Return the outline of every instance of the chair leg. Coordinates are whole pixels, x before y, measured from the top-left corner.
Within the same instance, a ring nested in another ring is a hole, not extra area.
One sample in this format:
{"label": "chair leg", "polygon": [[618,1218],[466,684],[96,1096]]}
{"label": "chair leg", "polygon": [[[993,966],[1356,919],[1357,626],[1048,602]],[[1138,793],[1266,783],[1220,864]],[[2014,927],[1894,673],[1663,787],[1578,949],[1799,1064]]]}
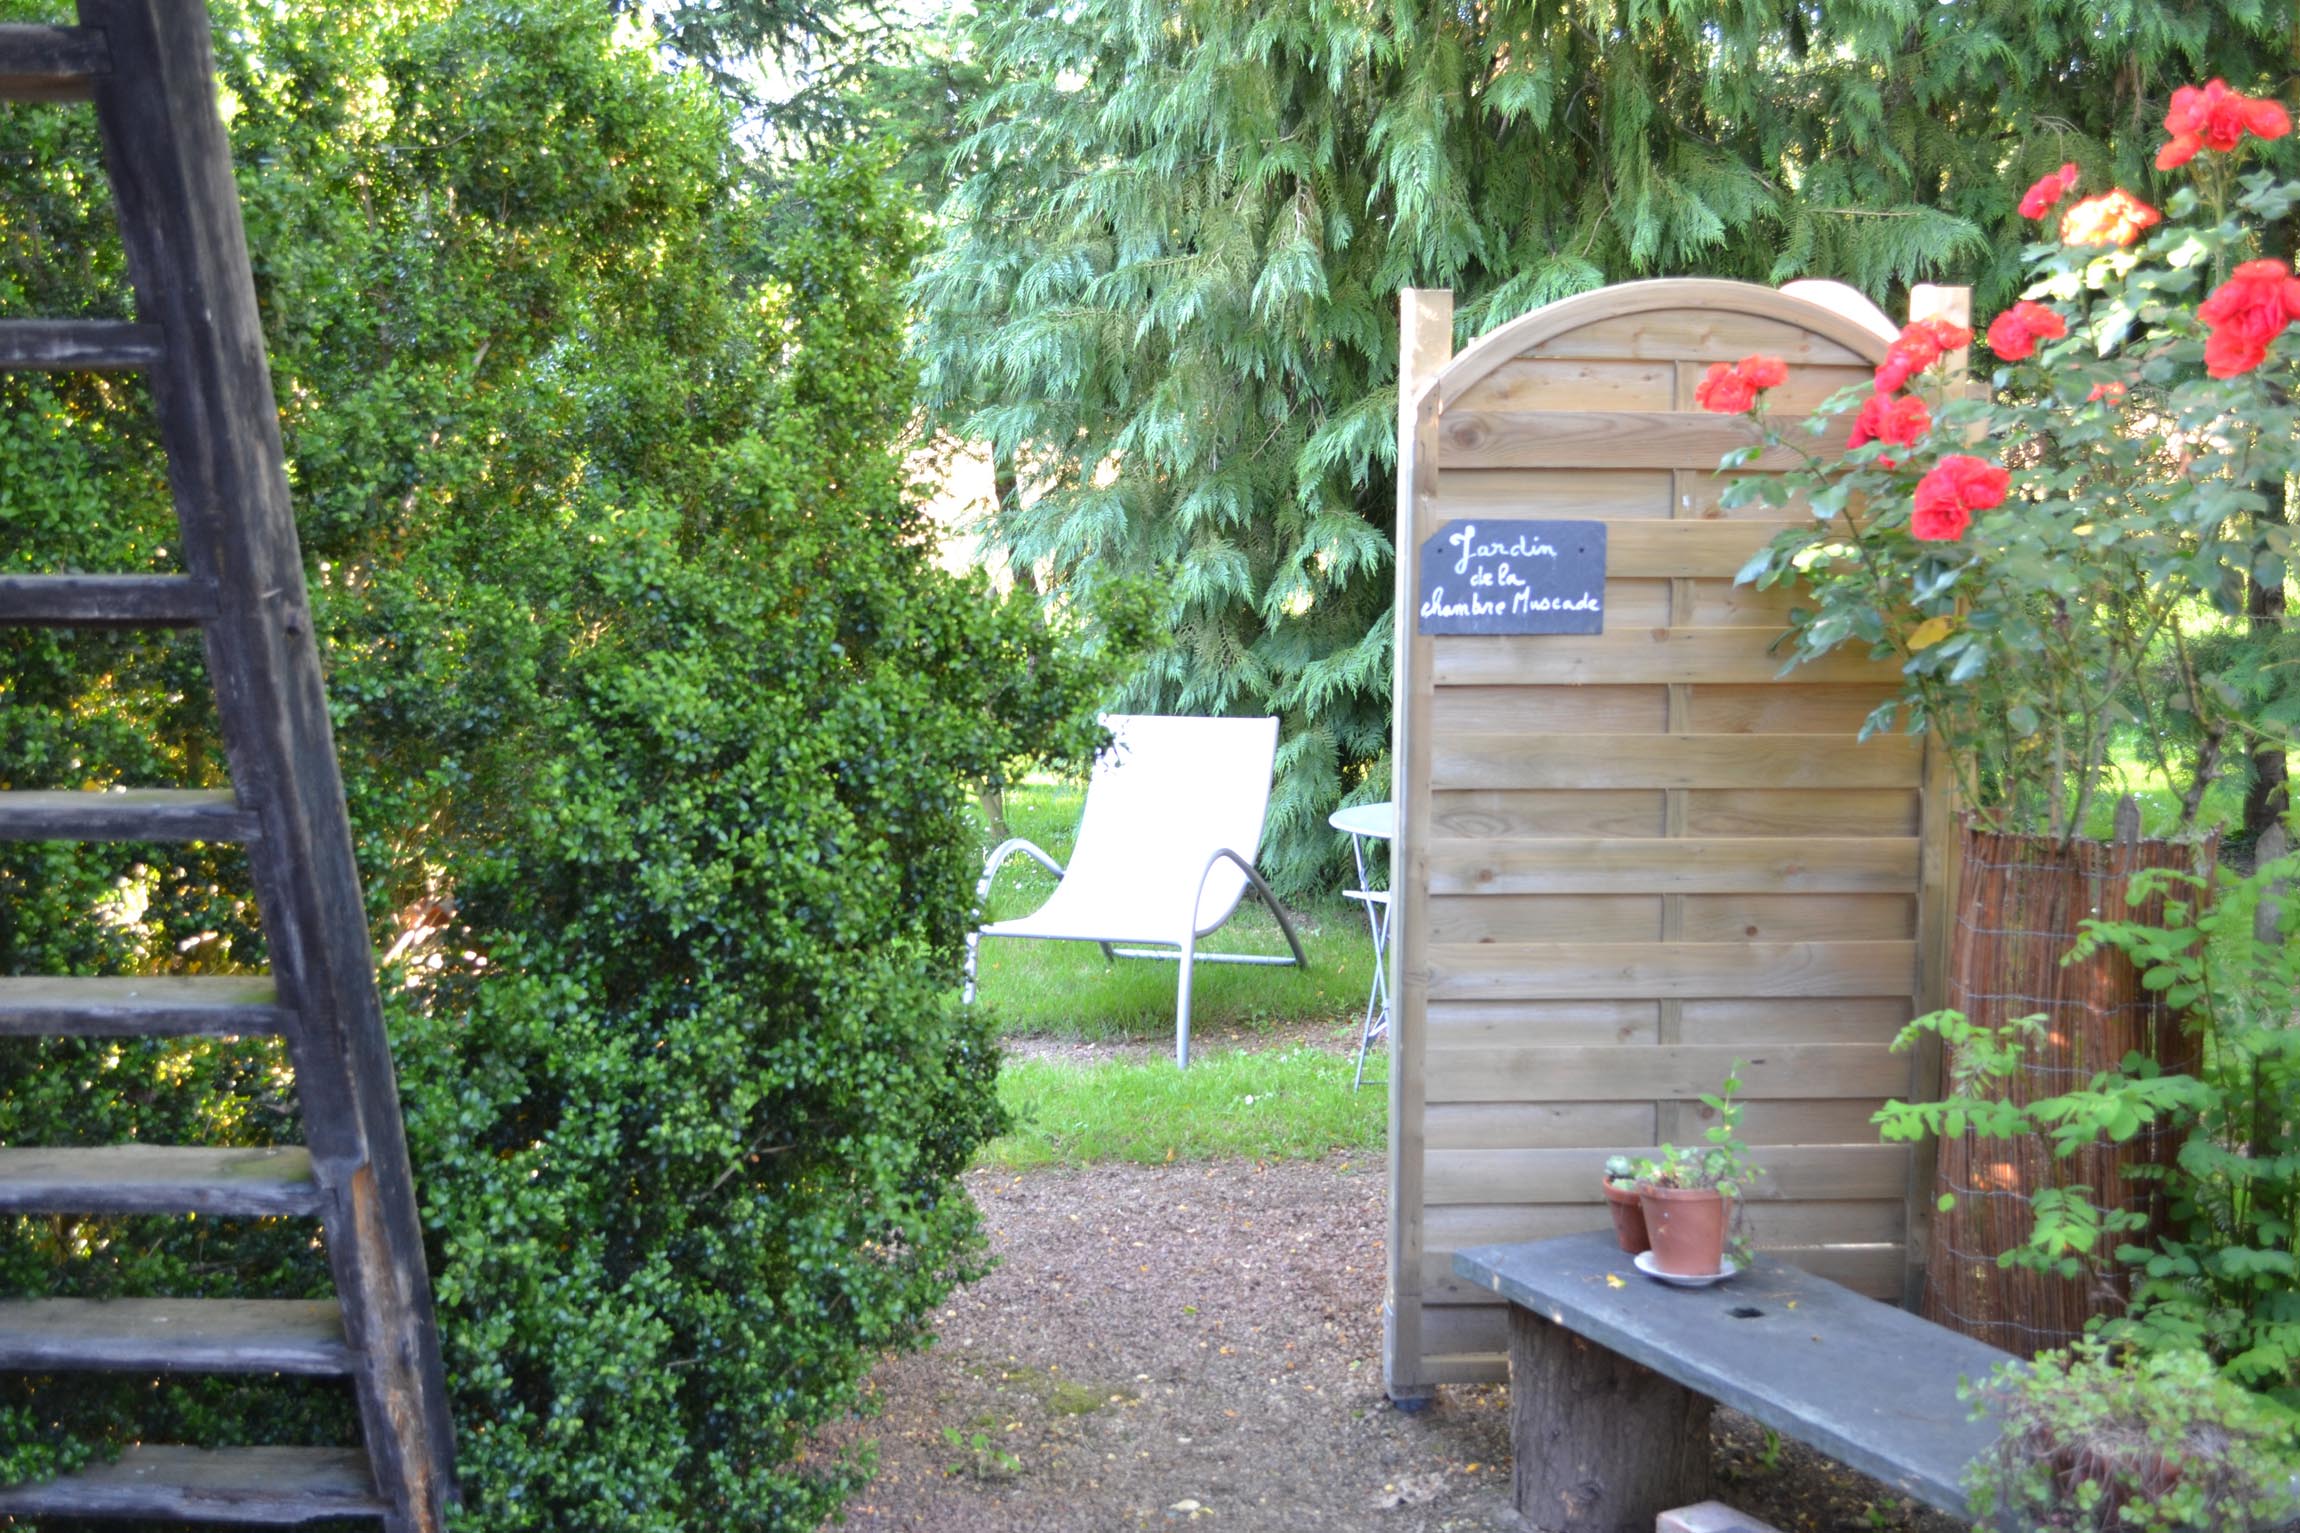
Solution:
{"label": "chair leg", "polygon": [[961,1004],[971,1006],[975,1000],[977,985],[977,967],[980,931],[969,931],[965,941],[964,980]]}
{"label": "chair leg", "polygon": [[1195,935],[1185,937],[1180,956],[1177,1013],[1176,1054],[1178,1068],[1187,1070],[1189,1064],[1192,985],[1195,951]]}

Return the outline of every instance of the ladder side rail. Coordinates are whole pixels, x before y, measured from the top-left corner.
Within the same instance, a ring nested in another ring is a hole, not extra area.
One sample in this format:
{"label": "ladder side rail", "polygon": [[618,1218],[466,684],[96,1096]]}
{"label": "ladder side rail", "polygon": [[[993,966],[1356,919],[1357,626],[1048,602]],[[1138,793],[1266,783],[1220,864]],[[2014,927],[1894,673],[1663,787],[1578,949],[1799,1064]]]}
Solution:
{"label": "ladder side rail", "polygon": [[226,750],[241,801],[260,817],[248,852],[276,980],[296,1023],[289,1033],[306,1140],[323,1193],[329,1256],[355,1357],[362,1421],[391,1533],[435,1533],[452,1492],[453,1442],[419,1217],[375,973],[373,950],[333,743],[236,183],[214,96],[214,72],[206,8],[179,0],[77,0],[82,23],[107,34],[113,69],[94,89],[100,129],[140,318],[160,327],[167,355],[150,376],[189,573],[216,582],[220,613],[203,626]]}

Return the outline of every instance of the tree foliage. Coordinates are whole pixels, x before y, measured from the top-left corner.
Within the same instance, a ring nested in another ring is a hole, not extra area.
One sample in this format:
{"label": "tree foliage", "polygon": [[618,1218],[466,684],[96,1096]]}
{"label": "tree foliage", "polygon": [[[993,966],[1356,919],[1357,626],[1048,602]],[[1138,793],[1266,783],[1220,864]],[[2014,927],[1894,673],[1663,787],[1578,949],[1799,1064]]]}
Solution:
{"label": "tree foliage", "polygon": [[990,80],[940,247],[918,285],[925,378],[943,419],[1048,486],[1040,499],[1001,506],[994,531],[1009,552],[1078,590],[1120,571],[1154,572],[1169,590],[1172,643],[1145,659],[1131,682],[1135,707],[1211,713],[1274,711],[1287,722],[1271,822],[1281,887],[1312,886],[1336,851],[1323,819],[1335,803],[1384,791],[1388,716],[1396,291],[1409,285],[1453,287],[1464,339],[1556,298],[1629,277],[1703,273],[1773,283],[1808,275],[1848,279],[1891,307],[1915,280],[1970,281],[1988,308],[2011,295],[2022,234],[2012,205],[2029,178],[2072,158],[2092,177],[2138,183],[2169,86],[2213,73],[2250,83],[2280,57],[2287,17],[2252,1],[2202,8],[2156,0],[1721,6],[1699,2],[1359,6],[1300,0],[1256,6],[1007,3],[986,5],[977,35]]}
{"label": "tree foliage", "polygon": [[[396,0],[366,7],[220,6],[219,59],[345,776],[379,944],[396,954],[385,988],[457,1422],[467,1530],[815,1529],[860,1474],[854,1463],[794,1462],[809,1429],[843,1408],[882,1349],[916,1342],[933,1304],[980,1260],[976,1220],[955,1175],[997,1120],[986,1025],[952,1000],[973,861],[964,790],[1021,753],[1087,744],[1093,676],[1033,613],[939,571],[902,467],[915,379],[900,347],[917,219],[867,156],[790,169],[772,203],[752,195],[724,106],[591,0]],[[224,848],[0,847],[0,973],[260,971],[264,944],[243,868]],[[221,784],[198,649],[164,636],[10,631],[0,637],[0,787]],[[175,530],[141,387],[111,378],[0,379],[0,569],[170,571]],[[0,1042],[0,1143],[295,1141],[285,1059],[269,1042]],[[0,1290],[12,1294],[324,1294],[327,1273],[300,1222],[0,1220]],[[0,1483],[42,1471],[108,1441],[352,1441],[346,1398],[324,1387],[13,1376],[0,1385]],[[126,313],[128,302],[85,109],[20,107],[0,120],[0,302],[10,314]]]}

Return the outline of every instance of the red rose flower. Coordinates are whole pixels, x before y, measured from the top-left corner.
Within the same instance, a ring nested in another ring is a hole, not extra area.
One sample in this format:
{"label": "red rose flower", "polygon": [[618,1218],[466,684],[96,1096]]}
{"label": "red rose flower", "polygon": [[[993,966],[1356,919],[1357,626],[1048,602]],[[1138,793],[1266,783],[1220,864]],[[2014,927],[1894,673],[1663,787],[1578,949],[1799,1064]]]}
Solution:
{"label": "red rose flower", "polygon": [[2078,177],[2078,167],[2073,162],[2063,164],[2058,171],[2041,178],[2032,185],[2024,196],[2019,207],[2020,216],[2034,220],[2043,218],[2074,186]]}
{"label": "red rose flower", "polygon": [[2120,381],[2110,380],[2095,385],[2087,397],[2086,403],[2105,401],[2113,405],[2120,405],[2125,399],[2127,392],[2127,385]]}
{"label": "red rose flower", "polygon": [[2067,334],[2067,322],[2055,309],[2023,299],[1998,315],[1988,328],[1988,339],[1991,350],[2003,360],[2018,361],[2032,355],[2039,340],[2060,339]]}
{"label": "red rose flower", "polygon": [[[1862,404],[1848,439],[1848,448],[1856,448],[1873,440],[1897,446],[1911,446],[1924,436],[1931,426],[1930,411],[1922,399],[1911,396],[1899,396],[1875,392]],[[1880,454],[1876,461],[1887,469],[1895,466],[1895,459]]]}
{"label": "red rose flower", "polygon": [[1757,390],[1743,377],[1736,364],[1718,363],[1711,366],[1696,385],[1695,400],[1702,409],[1717,413],[1737,414],[1750,410],[1756,402]]}
{"label": "red rose flower", "polygon": [[2009,490],[2009,471],[1978,458],[1961,454],[1947,457],[1924,475],[1916,489],[1910,528],[1913,537],[1926,541],[1956,541],[1970,525],[1972,512],[2001,504]]}
{"label": "red rose flower", "polygon": [[2281,261],[2261,260],[2244,263],[2198,307],[2198,318],[2209,330],[2205,353],[2208,374],[2217,378],[2231,377],[2260,365],[2273,341],[2300,316],[2300,282]]}
{"label": "red rose flower", "polygon": [[1735,364],[1719,363],[1709,367],[1695,389],[1696,403],[1703,409],[1716,413],[1743,413],[1753,408],[1761,391],[1782,385],[1787,379],[1787,365],[1779,358],[1752,354]]}
{"label": "red rose flower", "polygon": [[2290,120],[2282,105],[2272,100],[2247,97],[2228,89],[2224,81],[2216,78],[2203,87],[2184,86],[2175,90],[2163,124],[2172,137],[2159,151],[2154,162],[2159,170],[2170,170],[2191,160],[2202,148],[2224,153],[2233,151],[2247,134],[2266,140],[2281,138],[2290,132]]}
{"label": "red rose flower", "polygon": [[2160,212],[2116,187],[2109,192],[2078,202],[2065,213],[2059,230],[2064,244],[2077,246],[2128,246],[2146,229],[2162,221]]}
{"label": "red rose flower", "polygon": [[1738,367],[1744,379],[1754,388],[1761,391],[1779,386],[1786,382],[1788,372],[1785,362],[1780,358],[1762,355],[1752,355],[1741,360]]}
{"label": "red rose flower", "polygon": [[1885,359],[1876,370],[1875,384],[1877,392],[1890,393],[1900,390],[1912,378],[1929,367],[1943,354],[1970,345],[1971,331],[1948,320],[1935,318],[1911,322],[1889,346]]}

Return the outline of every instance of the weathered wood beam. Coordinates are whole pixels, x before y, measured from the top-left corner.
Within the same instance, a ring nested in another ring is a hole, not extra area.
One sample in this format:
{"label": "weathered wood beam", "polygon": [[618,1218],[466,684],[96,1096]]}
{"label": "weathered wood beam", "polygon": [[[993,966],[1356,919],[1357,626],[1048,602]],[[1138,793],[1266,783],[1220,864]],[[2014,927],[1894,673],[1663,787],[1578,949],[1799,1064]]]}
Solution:
{"label": "weathered wood beam", "polygon": [[109,53],[103,32],[95,29],[46,25],[0,24],[0,99],[31,102],[67,102],[89,100],[95,78],[109,71]]}

